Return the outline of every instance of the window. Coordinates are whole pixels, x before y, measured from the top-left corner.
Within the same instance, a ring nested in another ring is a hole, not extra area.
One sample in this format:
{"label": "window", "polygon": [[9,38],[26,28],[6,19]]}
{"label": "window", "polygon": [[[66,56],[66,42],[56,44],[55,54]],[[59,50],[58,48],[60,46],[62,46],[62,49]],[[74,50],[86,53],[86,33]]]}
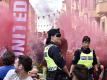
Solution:
{"label": "window", "polygon": [[88,3],[87,4],[87,0],[85,0],[84,3],[85,7],[87,7]]}
{"label": "window", "polygon": [[101,24],[102,29],[105,33],[105,20],[103,20]]}

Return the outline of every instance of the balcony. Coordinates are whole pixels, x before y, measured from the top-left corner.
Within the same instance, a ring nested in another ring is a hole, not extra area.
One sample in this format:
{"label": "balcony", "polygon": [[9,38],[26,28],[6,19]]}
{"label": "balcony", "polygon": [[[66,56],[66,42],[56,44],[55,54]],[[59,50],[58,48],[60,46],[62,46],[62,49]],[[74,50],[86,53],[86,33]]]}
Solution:
{"label": "balcony", "polygon": [[107,1],[103,1],[105,2],[98,2],[96,6],[96,13],[99,14],[107,14]]}

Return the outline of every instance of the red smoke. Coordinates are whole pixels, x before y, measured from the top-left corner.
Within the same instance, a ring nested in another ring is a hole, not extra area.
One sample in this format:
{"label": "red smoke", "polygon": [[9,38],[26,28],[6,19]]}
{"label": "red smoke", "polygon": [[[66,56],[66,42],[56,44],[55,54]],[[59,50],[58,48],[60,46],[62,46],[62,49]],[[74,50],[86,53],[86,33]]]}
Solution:
{"label": "red smoke", "polygon": [[90,36],[91,40],[91,44],[90,47],[96,51],[96,55],[100,58],[100,62],[104,65],[107,66],[107,51],[106,47],[107,43],[107,38],[105,37],[107,37],[104,33],[100,28],[99,26],[94,19],[95,18],[91,18],[87,16],[85,19],[83,16],[81,18],[78,14],[78,12],[74,11],[70,12],[72,13],[66,11],[65,13],[64,11],[63,15],[62,13],[57,23],[58,27],[63,31],[64,36],[63,36],[67,41],[68,44],[65,45],[68,45],[68,51],[74,52],[75,49],[76,51],[76,49],[81,47],[81,44],[83,36],[88,35],[86,36]]}
{"label": "red smoke", "polygon": [[0,8],[0,48],[7,46],[10,46],[11,44],[12,30],[13,23],[13,19],[11,14],[8,9],[8,7],[7,9],[5,5],[4,7],[2,2],[1,1]]}

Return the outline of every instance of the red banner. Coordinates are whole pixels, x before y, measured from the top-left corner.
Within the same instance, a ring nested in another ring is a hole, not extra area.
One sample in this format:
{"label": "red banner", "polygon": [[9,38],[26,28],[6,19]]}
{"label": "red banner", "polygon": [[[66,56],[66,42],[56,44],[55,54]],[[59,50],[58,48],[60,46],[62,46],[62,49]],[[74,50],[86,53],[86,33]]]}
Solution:
{"label": "red banner", "polygon": [[29,0],[10,0],[10,8],[13,14],[14,18],[14,24],[12,30],[12,49],[15,53],[16,56],[20,55],[24,55],[26,51],[27,42],[27,38],[28,24],[28,15],[29,9],[28,11],[29,7]]}

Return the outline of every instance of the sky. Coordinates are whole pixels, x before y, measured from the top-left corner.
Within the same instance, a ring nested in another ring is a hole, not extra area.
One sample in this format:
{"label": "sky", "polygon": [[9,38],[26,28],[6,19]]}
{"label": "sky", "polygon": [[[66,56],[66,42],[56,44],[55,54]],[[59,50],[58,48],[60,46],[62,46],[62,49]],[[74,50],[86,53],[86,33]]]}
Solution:
{"label": "sky", "polygon": [[62,7],[62,1],[64,0],[29,0],[31,4],[35,10],[37,15],[40,16],[45,16],[45,15],[53,13],[57,11],[58,9],[60,11]]}
{"label": "sky", "polygon": [[[64,0],[29,0],[34,9],[36,14],[39,18],[38,20],[37,18],[37,31],[40,32],[47,31],[53,27],[54,26],[56,25],[54,24],[56,19],[59,15],[58,14],[58,10],[60,13],[60,11],[62,7],[62,1]],[[43,20],[43,15],[45,17]],[[55,17],[54,15],[55,13]]]}

